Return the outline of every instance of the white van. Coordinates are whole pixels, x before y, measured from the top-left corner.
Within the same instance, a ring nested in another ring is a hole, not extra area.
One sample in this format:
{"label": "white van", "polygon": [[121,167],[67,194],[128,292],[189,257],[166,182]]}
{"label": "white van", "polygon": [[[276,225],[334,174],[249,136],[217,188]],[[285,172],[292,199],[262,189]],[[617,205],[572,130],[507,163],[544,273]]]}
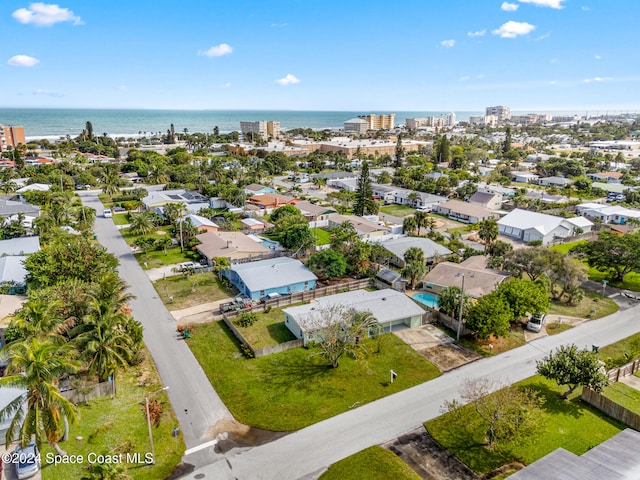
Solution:
{"label": "white van", "polygon": [[106,218],[112,218],[112,210],[110,209],[105,209],[103,212],[103,216]]}

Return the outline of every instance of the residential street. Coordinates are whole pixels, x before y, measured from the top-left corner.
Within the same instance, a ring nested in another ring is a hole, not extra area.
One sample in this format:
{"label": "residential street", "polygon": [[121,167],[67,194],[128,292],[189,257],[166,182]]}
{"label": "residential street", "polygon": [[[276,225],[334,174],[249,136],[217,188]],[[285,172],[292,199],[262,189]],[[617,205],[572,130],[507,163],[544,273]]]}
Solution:
{"label": "residential street", "polygon": [[[134,317],[144,326],[144,341],[154,360],[164,385],[169,387],[168,395],[178,419],[187,449],[193,449],[212,439],[207,437],[210,429],[222,418],[231,417],[230,413],[217,394],[190,350],[177,334],[175,321],[160,299],[144,271],[139,265],[111,219],[102,217],[103,208],[97,196],[98,191],[78,192],[84,205],[96,209],[97,216],[94,230],[100,243],[118,258],[120,262],[119,272],[124,281],[130,285],[130,290],[137,298],[131,302]],[[197,455],[188,455],[184,460],[197,466],[209,463],[220,458],[210,447],[198,451]]]}
{"label": "residential street", "polygon": [[260,479],[264,480],[307,479],[316,478],[328,465],[372,445],[379,444],[419,427],[423,422],[440,415],[440,408],[444,401],[460,397],[458,391],[462,382],[467,379],[488,376],[511,383],[527,378],[535,373],[536,361],[563,344],[573,343],[591,349],[593,345],[604,346],[629,336],[640,331],[640,305],[601,319],[587,322],[560,335],[548,336],[531,342],[526,345],[497,356],[480,360],[451,371],[436,379],[321,422],[270,443],[244,451],[228,452],[226,460],[197,470],[182,478],[191,479],[207,478],[214,479],[236,478],[241,480]]}

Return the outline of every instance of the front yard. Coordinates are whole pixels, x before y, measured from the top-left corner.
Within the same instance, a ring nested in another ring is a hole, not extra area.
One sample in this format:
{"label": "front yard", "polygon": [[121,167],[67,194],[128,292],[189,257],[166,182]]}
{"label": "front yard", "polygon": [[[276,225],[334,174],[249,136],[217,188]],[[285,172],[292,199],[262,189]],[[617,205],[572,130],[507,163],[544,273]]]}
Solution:
{"label": "front yard", "polygon": [[177,310],[202,304],[217,301],[237,295],[238,291],[233,287],[227,289],[214,273],[210,272],[191,274],[188,278],[183,275],[178,275],[164,278],[153,283],[154,287],[164,304],[171,310]]}
{"label": "front yard", "polygon": [[[284,322],[284,314],[282,309],[278,308],[256,313],[258,320],[254,324],[249,327],[241,327],[236,324],[236,328],[254,349],[259,349],[284,343],[293,340],[296,338],[287,327]],[[235,324],[239,317],[234,317],[232,320]],[[285,307],[288,308],[296,304]]]}
{"label": "front yard", "polygon": [[395,454],[390,451],[378,446],[373,446],[348,457],[330,466],[326,472],[321,475],[319,480],[386,480],[390,479],[397,480],[418,480],[421,478]]}
{"label": "front yard", "polygon": [[542,415],[539,420],[540,428],[534,435],[504,442],[491,450],[486,447],[484,429],[479,427],[479,417],[472,405],[465,405],[458,414],[448,413],[426,423],[425,427],[436,440],[476,472],[481,474],[492,471],[505,464],[516,461],[521,462],[527,465],[560,447],[579,455],[613,436],[626,427],[622,424],[612,419],[603,413],[580,400],[581,389],[573,393],[568,400],[562,400],[559,394],[565,390],[540,376],[534,376],[515,385],[529,387],[544,397],[546,401],[542,407]]}
{"label": "front yard", "polygon": [[577,306],[571,306],[564,302],[552,301],[547,314],[554,315],[567,316],[592,319],[600,318],[616,312],[619,307],[614,301],[591,290],[584,289],[585,296]]}
{"label": "front yard", "polygon": [[[436,377],[440,374],[436,367],[393,335],[385,335],[381,353],[375,353],[376,340],[366,340],[367,346],[371,352],[365,361],[359,362],[343,356],[337,369],[332,369],[328,361],[319,355],[319,350],[299,348],[255,359],[246,359],[241,355],[238,342],[223,322],[213,322],[208,324],[191,325],[191,338],[186,341],[218,393],[238,421],[251,426],[274,431],[290,431],[299,429],[372,401],[419,384]],[[399,374],[395,382],[389,384],[389,372],[391,368]]]}
{"label": "front yard", "polygon": [[404,217],[415,213],[416,209],[406,205],[388,205],[380,207],[380,212],[390,215],[398,217]]}
{"label": "front yard", "polygon": [[79,479],[88,473],[85,468],[88,463],[89,454],[121,454],[125,460],[127,453],[140,453],[143,460],[146,453],[150,453],[150,448],[146,417],[143,411],[146,396],[160,401],[163,409],[159,426],[152,429],[156,462],[155,466],[142,463],[127,464],[128,474],[134,479],[167,478],[179,463],[185,448],[182,436],[172,438],[172,430],[178,423],[165,391],[158,391],[163,387],[150,357],[147,351],[146,359],[142,364],[117,375],[117,392],[115,397],[107,396],[90,400],[87,405],[79,403],[80,419],[77,425],[71,425],[69,440],[61,445],[68,455],[82,455],[85,462],[53,465],[47,464],[47,455],[56,453],[48,446],[43,446],[42,459],[42,473],[44,479]]}

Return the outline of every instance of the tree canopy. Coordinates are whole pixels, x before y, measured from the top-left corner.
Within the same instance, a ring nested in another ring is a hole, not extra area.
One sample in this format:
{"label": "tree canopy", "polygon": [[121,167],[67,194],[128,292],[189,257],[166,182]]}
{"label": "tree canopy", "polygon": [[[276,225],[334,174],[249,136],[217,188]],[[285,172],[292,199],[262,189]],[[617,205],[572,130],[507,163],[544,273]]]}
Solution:
{"label": "tree canopy", "polygon": [[571,252],[586,259],[588,265],[602,272],[608,272],[613,280],[619,281],[623,281],[625,276],[631,272],[640,273],[640,232],[630,233],[620,236],[604,231],[599,233],[597,240],[580,244],[572,248]]}

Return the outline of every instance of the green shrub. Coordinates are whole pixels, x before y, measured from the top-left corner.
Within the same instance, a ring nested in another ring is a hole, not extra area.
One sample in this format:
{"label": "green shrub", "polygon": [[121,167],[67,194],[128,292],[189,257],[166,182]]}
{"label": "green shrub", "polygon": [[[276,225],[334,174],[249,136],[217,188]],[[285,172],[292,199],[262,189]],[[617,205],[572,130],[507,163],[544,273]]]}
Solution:
{"label": "green shrub", "polygon": [[235,322],[238,326],[243,327],[248,327],[254,324],[258,319],[258,317],[256,313],[250,312],[242,312],[239,316],[238,320]]}

